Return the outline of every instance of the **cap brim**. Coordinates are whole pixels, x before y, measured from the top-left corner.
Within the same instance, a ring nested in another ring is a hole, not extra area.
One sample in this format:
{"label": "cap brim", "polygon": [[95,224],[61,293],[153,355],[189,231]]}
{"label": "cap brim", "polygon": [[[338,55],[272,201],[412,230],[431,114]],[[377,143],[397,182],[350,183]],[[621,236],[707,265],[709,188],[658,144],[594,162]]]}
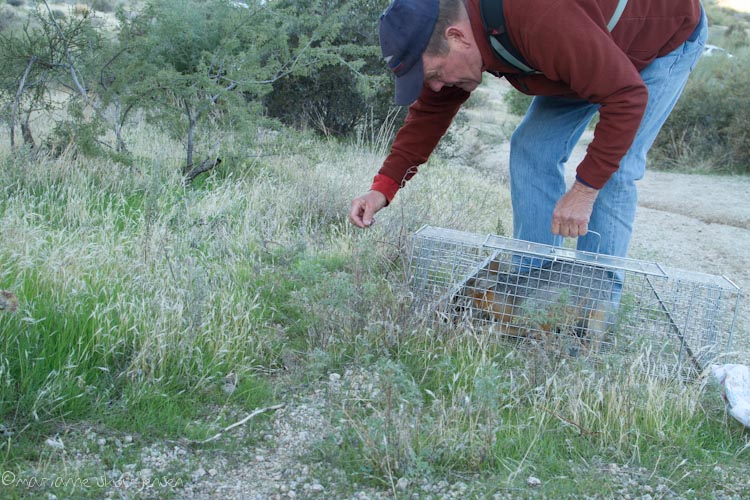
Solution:
{"label": "cap brim", "polygon": [[395,87],[395,105],[404,106],[412,104],[419,96],[423,87],[424,75],[422,61],[418,60],[408,72],[396,78]]}

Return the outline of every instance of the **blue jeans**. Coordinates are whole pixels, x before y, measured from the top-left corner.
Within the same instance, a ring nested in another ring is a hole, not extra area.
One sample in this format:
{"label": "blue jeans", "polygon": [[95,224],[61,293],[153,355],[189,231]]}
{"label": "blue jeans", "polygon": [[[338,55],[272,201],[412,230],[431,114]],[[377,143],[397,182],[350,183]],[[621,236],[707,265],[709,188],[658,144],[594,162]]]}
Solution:
{"label": "blue jeans", "polygon": [[[552,211],[566,190],[563,166],[591,119],[598,110],[598,105],[582,100],[537,96],[533,100],[529,110],[512,136],[510,154],[510,174],[514,237],[532,242],[561,246],[562,238],[551,233]],[[601,190],[595,203],[589,224],[589,230],[598,233],[600,237],[590,233],[577,239],[578,250],[625,257],[630,243],[637,204],[637,191],[635,182],[644,176],[647,153],[685,86],[688,76],[702,54],[707,35],[707,24],[704,12],[701,21],[690,39],[670,53],[655,60],[640,72],[649,92],[649,97],[644,116],[631,147],[621,161],[619,168]]]}

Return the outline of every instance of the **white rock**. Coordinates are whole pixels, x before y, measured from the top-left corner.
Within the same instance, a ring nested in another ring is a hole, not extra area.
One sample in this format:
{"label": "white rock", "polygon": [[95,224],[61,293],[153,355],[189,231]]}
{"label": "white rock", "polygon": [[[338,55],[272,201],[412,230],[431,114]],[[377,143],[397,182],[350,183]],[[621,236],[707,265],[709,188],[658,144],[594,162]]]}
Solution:
{"label": "white rock", "polygon": [[59,449],[61,450],[65,448],[65,447],[62,441],[57,438],[48,438],[45,442],[47,445],[55,449]]}
{"label": "white rock", "polygon": [[538,487],[542,485],[542,481],[538,478],[534,476],[530,476],[527,480],[527,484],[531,487]]}
{"label": "white rock", "polygon": [[206,475],[206,471],[203,467],[199,467],[197,470],[192,473],[192,477],[194,481]]}
{"label": "white rock", "polygon": [[403,491],[407,489],[409,485],[409,480],[404,477],[400,477],[396,484],[397,489]]}

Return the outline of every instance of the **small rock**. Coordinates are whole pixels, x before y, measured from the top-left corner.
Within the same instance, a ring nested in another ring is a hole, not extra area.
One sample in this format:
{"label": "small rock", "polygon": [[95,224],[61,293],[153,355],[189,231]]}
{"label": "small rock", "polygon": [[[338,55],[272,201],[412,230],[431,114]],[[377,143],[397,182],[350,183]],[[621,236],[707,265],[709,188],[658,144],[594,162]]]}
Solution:
{"label": "small rock", "polygon": [[313,483],[310,488],[311,491],[318,492],[324,491],[325,488],[322,485],[318,483]]}
{"label": "small rock", "polygon": [[101,438],[97,439],[97,445],[102,446],[106,445],[106,438]]}
{"label": "small rock", "polygon": [[65,448],[65,447],[62,441],[57,438],[50,438],[45,441],[47,445],[55,449],[59,449],[61,450]]}
{"label": "small rock", "polygon": [[337,382],[341,379],[341,375],[337,373],[331,373],[329,376],[329,381],[333,383]]}
{"label": "small rock", "polygon": [[409,480],[405,477],[400,477],[402,478],[399,478],[396,484],[397,489],[404,491],[408,488],[409,484]]}
{"label": "small rock", "polygon": [[538,478],[534,476],[530,476],[527,480],[527,484],[531,487],[538,487],[542,485],[542,481]]}
{"label": "small rock", "polygon": [[196,471],[193,472],[191,476],[194,481],[206,475],[206,471],[203,467],[199,467]]}
{"label": "small rock", "polygon": [[124,442],[127,443],[132,443],[133,441],[133,437],[130,435],[126,435],[124,438]]}
{"label": "small rock", "polygon": [[208,475],[212,477],[216,476],[218,473],[218,471],[214,468],[212,468],[208,470]]}

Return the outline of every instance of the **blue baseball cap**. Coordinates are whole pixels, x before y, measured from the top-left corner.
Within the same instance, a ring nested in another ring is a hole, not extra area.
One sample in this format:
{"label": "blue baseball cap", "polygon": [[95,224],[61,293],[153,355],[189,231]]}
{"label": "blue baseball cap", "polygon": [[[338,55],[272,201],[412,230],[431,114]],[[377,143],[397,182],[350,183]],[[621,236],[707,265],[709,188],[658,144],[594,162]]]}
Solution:
{"label": "blue baseball cap", "polygon": [[423,86],[424,72],[422,61],[422,55],[426,48],[433,33],[438,16],[438,0],[394,0],[381,16],[379,26],[379,37],[382,54],[390,68],[396,76],[395,89],[395,104],[400,105],[408,105],[415,101],[419,95]]}

